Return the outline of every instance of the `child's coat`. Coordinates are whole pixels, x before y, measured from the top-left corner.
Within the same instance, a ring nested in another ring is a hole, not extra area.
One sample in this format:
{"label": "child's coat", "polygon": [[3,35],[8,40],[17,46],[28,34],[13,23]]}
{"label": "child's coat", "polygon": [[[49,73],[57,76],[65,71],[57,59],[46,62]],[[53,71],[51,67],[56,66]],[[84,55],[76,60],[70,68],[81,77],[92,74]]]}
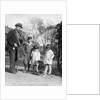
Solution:
{"label": "child's coat", "polygon": [[33,50],[31,54],[31,62],[29,62],[33,65],[35,65],[36,62],[40,60],[40,55],[41,57],[39,50],[35,49],[37,50]]}
{"label": "child's coat", "polygon": [[50,49],[51,50],[47,50],[45,54],[44,63],[45,64],[50,64],[51,66],[52,62],[53,58],[54,58],[54,54],[52,50]]}

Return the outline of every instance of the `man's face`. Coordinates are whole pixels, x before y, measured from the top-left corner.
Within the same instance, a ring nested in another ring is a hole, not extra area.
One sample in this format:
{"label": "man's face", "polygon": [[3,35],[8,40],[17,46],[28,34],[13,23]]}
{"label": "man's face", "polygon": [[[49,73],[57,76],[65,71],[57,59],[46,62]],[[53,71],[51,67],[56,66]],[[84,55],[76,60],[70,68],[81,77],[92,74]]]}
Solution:
{"label": "man's face", "polygon": [[17,30],[21,30],[21,27],[17,26],[16,28]]}

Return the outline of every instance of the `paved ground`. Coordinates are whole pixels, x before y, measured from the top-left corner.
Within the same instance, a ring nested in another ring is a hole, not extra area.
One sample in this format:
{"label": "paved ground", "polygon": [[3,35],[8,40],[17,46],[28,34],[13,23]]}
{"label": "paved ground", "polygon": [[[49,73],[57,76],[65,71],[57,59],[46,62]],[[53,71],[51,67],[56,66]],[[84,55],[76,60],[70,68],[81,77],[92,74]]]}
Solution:
{"label": "paved ground", "polygon": [[45,75],[40,75],[40,76],[32,74],[31,72],[29,73],[23,73],[23,69],[25,68],[21,65],[19,67],[19,71],[15,74],[10,73],[9,67],[9,63],[8,65],[6,61],[6,65],[5,68],[6,66],[5,71],[5,79],[6,85],[11,86],[61,86],[62,84],[62,78],[59,76],[53,75],[47,76],[49,75],[43,76]]}

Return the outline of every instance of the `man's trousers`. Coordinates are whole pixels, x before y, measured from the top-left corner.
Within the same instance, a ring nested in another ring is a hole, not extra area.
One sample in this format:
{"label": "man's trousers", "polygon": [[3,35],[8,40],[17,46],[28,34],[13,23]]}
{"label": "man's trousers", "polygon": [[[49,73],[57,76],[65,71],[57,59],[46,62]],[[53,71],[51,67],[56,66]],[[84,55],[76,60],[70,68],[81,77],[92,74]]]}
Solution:
{"label": "man's trousers", "polygon": [[15,64],[17,63],[18,57],[18,50],[16,48],[15,50],[9,51],[10,62],[10,66],[11,72],[14,72],[15,70]]}

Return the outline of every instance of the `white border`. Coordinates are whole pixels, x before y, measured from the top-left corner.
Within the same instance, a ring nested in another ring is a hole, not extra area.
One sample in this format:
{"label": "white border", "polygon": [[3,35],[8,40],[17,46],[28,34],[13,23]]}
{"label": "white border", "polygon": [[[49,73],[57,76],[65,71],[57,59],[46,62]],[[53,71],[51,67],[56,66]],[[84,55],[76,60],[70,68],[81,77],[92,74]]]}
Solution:
{"label": "white border", "polygon": [[67,67],[68,70],[66,75],[71,77],[67,77],[67,94],[71,95],[74,94],[74,95],[77,94],[77,95],[80,94],[80,95],[85,94],[99,94],[99,25],[84,25],[80,24],[82,25],[68,25],[67,28],[67,37],[68,35],[67,42],[67,48],[68,46],[67,53],[67,60],[68,58]]}
{"label": "white border", "polygon": [[[62,1],[64,0],[60,1],[1,1],[1,33],[1,39],[0,39],[2,44],[1,47],[1,58],[2,62],[0,63],[1,71],[1,99],[58,99],[66,99],[66,45],[67,47],[65,40],[66,42],[66,1]],[[4,57],[5,53],[5,34],[5,14],[62,14],[62,34],[63,32],[62,39],[62,60],[63,72],[62,82],[62,86],[33,86],[35,87],[29,86],[24,87],[22,86],[5,86],[5,55]]]}

